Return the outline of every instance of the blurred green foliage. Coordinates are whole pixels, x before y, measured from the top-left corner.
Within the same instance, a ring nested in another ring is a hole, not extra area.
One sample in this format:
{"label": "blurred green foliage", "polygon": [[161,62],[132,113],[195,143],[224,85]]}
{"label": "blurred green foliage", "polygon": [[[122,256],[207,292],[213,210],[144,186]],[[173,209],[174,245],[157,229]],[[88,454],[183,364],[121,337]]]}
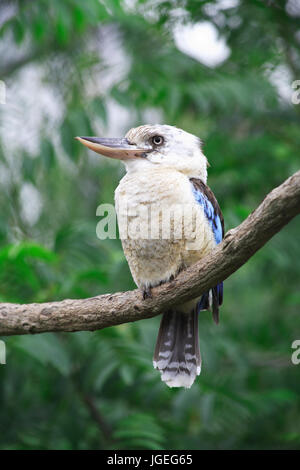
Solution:
{"label": "blurred green foliage", "polygon": [[[284,69],[291,81],[300,79],[299,12],[292,1],[184,1],[56,0],[48,1],[2,0],[0,6],[0,77],[7,85],[7,104],[0,107],[0,300],[4,302],[35,302],[83,297],[134,288],[119,240],[97,240],[96,235],[96,207],[103,202],[113,202],[113,191],[124,171],[119,165],[90,154],[72,138],[77,135],[105,135],[113,124],[109,109],[112,103],[129,112],[123,130],[146,122],[150,109],[158,115],[161,122],[176,125],[200,136],[210,164],[209,182],[223,209],[227,229],[240,223],[259,203],[268,192],[299,168],[299,108],[281,97],[271,78],[274,71]],[[204,365],[202,374],[190,390],[167,389],[152,366],[151,359],[159,322],[158,318],[120,326],[93,333],[55,334],[6,338],[7,364],[0,366],[0,449],[42,449],[139,448],[161,449],[300,448],[300,368],[291,364],[291,342],[299,338],[300,222],[298,217],[225,283],[225,297],[220,326],[216,327],[207,313],[200,316],[200,340]],[[210,21],[230,47],[231,55],[218,67],[210,68],[177,50],[172,32],[181,23],[196,23]],[[31,137],[20,142],[21,129],[35,111],[35,106],[21,108],[8,138],[5,131],[12,97],[10,93],[30,68],[41,73],[40,89],[30,84],[25,92],[34,96],[38,103],[43,88],[54,94],[60,105],[56,118],[51,120],[46,106],[37,130],[35,149],[28,144]],[[42,209],[34,221],[24,215],[24,191],[26,187],[37,194]],[[105,60],[105,53],[116,57],[115,63]],[[122,72],[116,66],[123,61]]]}

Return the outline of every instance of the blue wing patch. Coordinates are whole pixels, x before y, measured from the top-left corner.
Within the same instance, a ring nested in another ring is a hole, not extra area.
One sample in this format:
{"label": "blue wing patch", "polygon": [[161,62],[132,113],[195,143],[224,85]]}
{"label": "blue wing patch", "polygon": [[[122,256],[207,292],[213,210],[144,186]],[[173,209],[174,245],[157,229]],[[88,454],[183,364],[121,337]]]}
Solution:
{"label": "blue wing patch", "polygon": [[[219,244],[222,240],[224,236],[224,220],[218,203],[213,193],[208,186],[204,184],[201,180],[191,178],[192,189],[195,199],[203,208],[206,217],[213,232],[216,244]],[[197,305],[198,312],[208,309],[212,309],[213,319],[217,324],[219,321],[219,307],[223,301],[223,281],[209,291],[203,294]]]}
{"label": "blue wing patch", "polygon": [[214,234],[215,239],[217,244],[221,242],[223,238],[223,232],[221,220],[220,215],[216,212],[214,207],[212,203],[205,194],[201,192],[201,190],[193,185],[192,188],[194,196],[197,202],[203,207],[205,215],[207,219]]}

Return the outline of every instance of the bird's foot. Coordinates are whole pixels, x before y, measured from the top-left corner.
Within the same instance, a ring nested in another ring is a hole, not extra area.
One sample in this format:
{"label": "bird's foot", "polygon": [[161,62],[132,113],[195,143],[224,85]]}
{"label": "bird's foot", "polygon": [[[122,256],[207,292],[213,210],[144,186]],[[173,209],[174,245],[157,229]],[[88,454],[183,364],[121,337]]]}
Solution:
{"label": "bird's foot", "polygon": [[143,300],[146,300],[148,298],[152,298],[152,292],[151,287],[147,286],[149,287],[144,288],[142,292],[143,294]]}
{"label": "bird's foot", "polygon": [[[142,289],[143,300],[148,299],[146,298],[151,298],[153,297],[152,292],[152,287],[149,286]],[[172,274],[168,280],[166,280],[160,281],[159,284],[155,284],[153,287],[157,286],[156,285],[160,286],[166,283],[174,280],[175,276],[173,275]]]}
{"label": "bird's foot", "polygon": [[169,279],[161,281],[160,282],[158,285],[160,286],[169,282],[173,281],[175,278],[174,274],[173,276],[172,274]]}

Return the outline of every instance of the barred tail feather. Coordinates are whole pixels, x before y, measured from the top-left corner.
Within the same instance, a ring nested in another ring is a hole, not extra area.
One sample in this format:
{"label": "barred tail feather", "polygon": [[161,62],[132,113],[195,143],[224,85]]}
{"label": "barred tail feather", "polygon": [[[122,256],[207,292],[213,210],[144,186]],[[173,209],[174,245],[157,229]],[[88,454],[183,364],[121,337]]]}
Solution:
{"label": "barred tail feather", "polygon": [[198,314],[196,309],[188,314],[173,310],[169,311],[163,314],[158,335],[153,361],[154,368],[158,369],[161,373],[161,379],[170,387],[181,387],[190,388],[201,371],[201,361],[198,332]]}

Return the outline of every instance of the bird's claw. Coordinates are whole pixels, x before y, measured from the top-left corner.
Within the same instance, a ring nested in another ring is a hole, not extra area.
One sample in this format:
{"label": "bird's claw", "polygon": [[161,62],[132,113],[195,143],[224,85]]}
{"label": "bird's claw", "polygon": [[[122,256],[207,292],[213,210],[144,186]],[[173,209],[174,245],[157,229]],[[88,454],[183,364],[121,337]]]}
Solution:
{"label": "bird's claw", "polygon": [[152,298],[152,294],[151,287],[146,287],[148,288],[144,288],[143,291],[143,300],[146,300],[148,298]]}

